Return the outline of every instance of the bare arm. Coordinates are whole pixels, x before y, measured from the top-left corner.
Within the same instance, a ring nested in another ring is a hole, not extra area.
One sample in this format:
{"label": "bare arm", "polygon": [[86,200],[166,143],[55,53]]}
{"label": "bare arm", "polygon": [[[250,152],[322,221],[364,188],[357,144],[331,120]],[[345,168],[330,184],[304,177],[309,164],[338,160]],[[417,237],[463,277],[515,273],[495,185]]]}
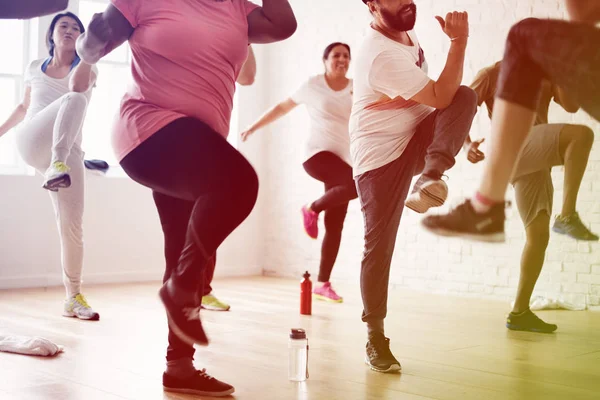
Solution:
{"label": "bare arm", "polygon": [[67,8],[68,4],[68,0],[0,0],[0,18],[8,18],[27,19],[47,15],[61,11]]}
{"label": "bare arm", "polygon": [[553,84],[552,86],[554,101],[558,104],[566,111],[570,113],[575,113],[579,111],[580,107],[577,101],[568,96],[561,88]]}
{"label": "bare arm", "polygon": [[252,46],[249,46],[248,51],[248,55],[246,60],[243,65],[239,75],[236,81],[241,85],[248,86],[253,84],[256,76],[257,69],[255,56],[253,51]]}
{"label": "bare arm", "polygon": [[69,90],[73,92],[83,93],[87,91],[94,83],[96,79],[96,74],[92,70],[92,65],[86,63],[82,61],[75,69],[70,79],[69,86]]}
{"label": "bare arm", "polygon": [[594,23],[600,22],[600,2],[597,0],[565,0],[567,10],[571,18],[571,20],[579,22]]}
{"label": "bare arm", "polygon": [[248,137],[258,130],[276,121],[287,114],[298,105],[290,97],[275,106],[266,112],[260,119],[250,126],[246,131],[241,134],[243,141],[246,141]]}
{"label": "bare arm", "polygon": [[0,137],[1,137],[24,120],[25,117],[30,104],[30,97],[31,89],[29,85],[25,89],[25,93],[22,102],[15,109],[5,122],[0,126]]}
{"label": "bare arm", "polygon": [[293,35],[297,28],[297,21],[288,0],[263,0],[263,5],[250,13],[247,18],[248,22],[248,35],[250,43],[270,43],[284,40]]}
{"label": "bare arm", "polygon": [[103,57],[122,44],[130,37],[134,29],[129,22],[116,7],[115,8],[111,3],[103,13],[95,14],[92,18],[87,31],[78,38],[77,43],[77,53],[84,62],[88,64],[95,64]]}
{"label": "bare arm", "polygon": [[436,17],[445,33],[451,38],[451,45],[445,66],[438,80],[429,82],[420,92],[413,96],[411,100],[423,104],[428,105],[437,109],[442,109],[448,107],[451,103],[462,81],[463,75],[465,54],[468,40],[468,14],[466,13],[453,12],[455,13],[448,13],[444,22],[440,17]]}

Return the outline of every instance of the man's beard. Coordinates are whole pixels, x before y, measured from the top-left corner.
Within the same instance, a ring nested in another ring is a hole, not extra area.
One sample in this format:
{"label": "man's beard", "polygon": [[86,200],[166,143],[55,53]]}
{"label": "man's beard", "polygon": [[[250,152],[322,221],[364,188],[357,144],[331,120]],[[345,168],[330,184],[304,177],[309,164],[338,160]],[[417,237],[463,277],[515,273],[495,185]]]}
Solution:
{"label": "man's beard", "polygon": [[[396,14],[392,14],[392,13],[382,9],[380,12],[382,18],[386,25],[395,30],[403,32],[409,31],[413,29],[415,25],[416,21],[416,4],[409,4],[409,5],[402,7],[400,11]],[[406,12],[407,8],[410,9],[410,13]]]}

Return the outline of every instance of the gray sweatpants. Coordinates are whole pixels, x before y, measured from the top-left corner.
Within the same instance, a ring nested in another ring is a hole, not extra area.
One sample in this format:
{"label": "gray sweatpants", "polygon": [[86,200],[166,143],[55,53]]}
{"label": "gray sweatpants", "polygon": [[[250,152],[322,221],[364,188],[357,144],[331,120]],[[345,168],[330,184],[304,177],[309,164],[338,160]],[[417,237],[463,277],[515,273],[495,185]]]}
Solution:
{"label": "gray sweatpants", "polygon": [[54,160],[65,162],[70,168],[71,187],[54,192],[49,191],[55,213],[60,238],[63,279],[68,298],[80,292],[83,261],[83,232],[82,223],[84,207],[84,175],[83,152],[81,148],[81,130],[87,107],[87,98],[81,93],[68,93],[55,101],[26,121],[17,133],[16,139],[19,152],[24,161],[42,175]]}
{"label": "gray sweatpants", "polygon": [[382,327],[386,315],[390,268],[398,229],[405,202],[413,176],[428,172],[441,174],[455,165],[455,158],[469,133],[477,106],[477,97],[474,91],[462,85],[457,92],[450,106],[442,110],[436,110],[421,123],[406,149],[399,158],[384,166],[355,177],[364,218],[365,234],[365,248],[361,268],[361,289],[364,309],[361,319],[368,324],[375,327]]}

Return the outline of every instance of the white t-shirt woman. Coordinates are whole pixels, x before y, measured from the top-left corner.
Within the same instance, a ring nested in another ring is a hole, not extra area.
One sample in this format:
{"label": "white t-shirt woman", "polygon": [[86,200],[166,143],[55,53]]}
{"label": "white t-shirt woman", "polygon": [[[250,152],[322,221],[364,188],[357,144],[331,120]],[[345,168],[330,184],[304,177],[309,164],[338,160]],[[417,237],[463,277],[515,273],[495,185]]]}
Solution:
{"label": "white t-shirt woman", "polygon": [[310,204],[302,207],[303,221],[306,233],[313,239],[318,238],[318,216],[321,211],[325,211],[325,236],[322,246],[322,254],[318,280],[324,284],[315,288],[315,295],[327,301],[341,302],[342,298],[336,294],[329,282],[330,277],[340,244],[342,229],[349,201],[358,197],[352,174],[348,126],[353,102],[353,81],[346,77],[350,61],[350,49],[348,45],[335,42],[326,48],[323,56],[326,72],[309,78],[291,97],[278,104],[270,110],[241,135],[244,141],[257,130],[279,119],[300,104],[306,105],[310,120],[310,128],[305,147],[304,168],[310,176],[324,183],[325,194]]}

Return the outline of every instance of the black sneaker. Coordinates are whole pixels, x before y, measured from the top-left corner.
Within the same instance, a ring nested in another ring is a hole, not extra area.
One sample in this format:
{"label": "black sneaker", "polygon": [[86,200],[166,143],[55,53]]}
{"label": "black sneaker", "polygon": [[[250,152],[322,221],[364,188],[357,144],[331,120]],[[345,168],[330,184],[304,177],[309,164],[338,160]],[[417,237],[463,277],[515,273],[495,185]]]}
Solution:
{"label": "black sneaker", "polygon": [[591,232],[582,222],[577,212],[576,212],[566,217],[556,216],[554,225],[552,229],[555,232],[569,236],[574,239],[584,241],[599,241],[599,236]]}
{"label": "black sneaker", "polygon": [[189,378],[182,379],[168,375],[164,372],[163,377],[163,386],[164,390],[170,392],[190,394],[200,396],[224,397],[230,395],[235,391],[234,387],[226,383],[220,381],[208,375],[204,369],[189,377]]}
{"label": "black sneaker", "polygon": [[446,214],[436,215],[431,215],[424,218],[421,223],[425,229],[435,234],[443,236],[463,237],[469,239],[487,242],[505,242],[505,237],[504,228],[505,218],[504,209],[506,203],[500,203],[493,206],[488,212],[479,214],[474,211],[469,198]]}
{"label": "black sneaker", "polygon": [[448,195],[448,186],[443,180],[430,177],[422,174],[415,184],[412,192],[407,198],[405,202],[405,206],[418,213],[424,213],[431,208],[440,206],[444,204]]}
{"label": "black sneaker", "polygon": [[[180,339],[192,346],[196,344],[204,346],[208,344],[208,339],[201,324],[200,315],[201,306],[199,301],[193,301],[194,296],[185,294],[180,289],[178,292],[170,279],[159,289],[159,295],[165,307],[167,315],[169,326]],[[171,295],[177,291],[177,297],[182,299],[190,297],[190,301],[182,304],[173,300],[175,296]]]}
{"label": "black sneaker", "polygon": [[366,356],[365,361],[367,365],[369,365],[372,370],[383,373],[396,372],[401,371],[401,366],[397,359],[392,354],[389,346],[390,340],[382,335],[370,338],[366,346]]}
{"label": "black sneaker", "polygon": [[506,327],[511,330],[520,331],[526,331],[540,333],[551,333],[557,330],[557,325],[547,323],[542,320],[530,310],[528,310],[520,314],[509,313],[507,317]]}

